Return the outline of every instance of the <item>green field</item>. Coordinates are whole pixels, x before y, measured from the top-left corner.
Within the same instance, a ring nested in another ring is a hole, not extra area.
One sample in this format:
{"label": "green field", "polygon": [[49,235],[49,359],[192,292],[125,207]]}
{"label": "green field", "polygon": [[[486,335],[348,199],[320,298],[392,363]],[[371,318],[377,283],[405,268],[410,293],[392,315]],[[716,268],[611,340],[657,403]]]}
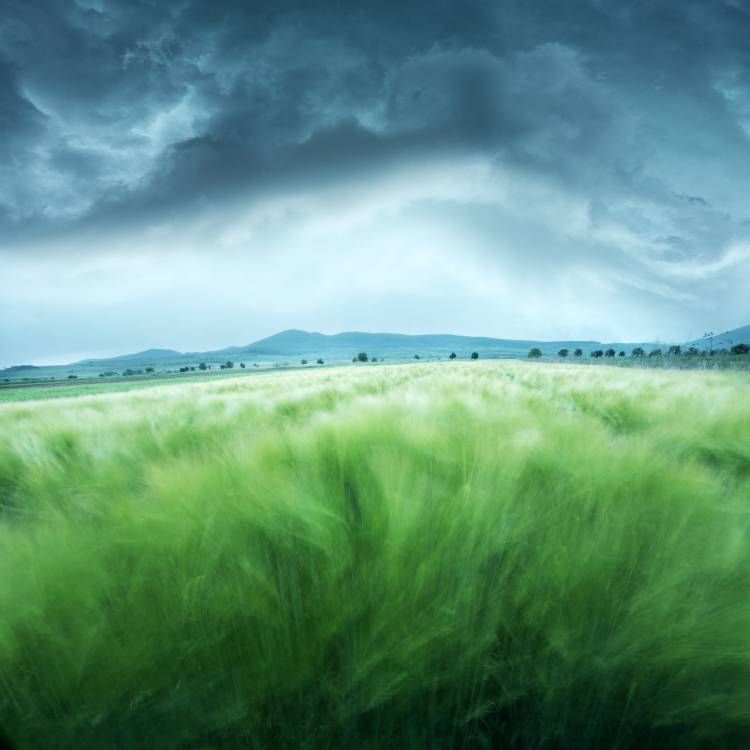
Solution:
{"label": "green field", "polygon": [[743,748],[750,735],[750,378],[747,373],[649,370],[480,361],[472,362],[334,368],[160,386],[136,391],[0,404],[0,727],[16,748],[493,748]]}
{"label": "green field", "polygon": [[0,384],[0,403],[12,401],[31,401],[54,398],[67,398],[77,396],[115,393],[182,383],[196,383],[258,376],[260,372],[253,370],[223,373],[216,372],[205,373],[194,373],[173,376],[163,375],[113,380],[77,380],[67,381]]}

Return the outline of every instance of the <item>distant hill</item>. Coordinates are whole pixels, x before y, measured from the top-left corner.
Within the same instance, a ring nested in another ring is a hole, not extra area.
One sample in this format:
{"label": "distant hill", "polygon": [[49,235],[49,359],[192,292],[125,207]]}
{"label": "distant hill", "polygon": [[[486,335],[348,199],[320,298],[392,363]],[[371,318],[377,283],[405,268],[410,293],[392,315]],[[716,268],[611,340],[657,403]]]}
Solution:
{"label": "distant hill", "polygon": [[447,334],[414,335],[387,333],[345,332],[333,335],[290,329],[258,341],[246,347],[232,348],[235,353],[247,353],[289,355],[302,355],[312,352],[331,352],[350,358],[361,350],[377,356],[411,356],[418,354],[425,356],[458,353],[469,354],[473,351],[498,356],[512,356],[518,353],[526,353],[529,347],[535,345],[557,351],[560,347],[573,345],[592,346],[597,342],[586,341],[576,342],[543,342],[462,336]]}
{"label": "distant hill", "polygon": [[16,365],[5,368],[0,371],[4,373],[15,373],[35,370],[40,368],[34,365],[26,364],[24,365]]}
{"label": "distant hill", "polygon": [[160,361],[176,356],[179,357],[184,356],[183,353],[170,349],[158,349],[154,348],[131,354],[102,359],[88,359],[73,363],[79,365],[107,363],[122,363]]}
{"label": "distant hill", "polygon": [[[734,344],[743,343],[750,345],[750,325],[734,329],[718,334],[713,337],[713,349],[730,349]],[[707,340],[700,338],[686,343],[684,347],[694,346],[701,349],[707,349],[709,345]]]}
{"label": "distant hill", "polygon": [[[321,358],[328,363],[350,361],[359,352],[390,361],[412,361],[417,354],[421,358],[445,358],[453,351],[462,359],[477,351],[482,358],[505,358],[526,357],[531,347],[537,347],[546,355],[554,355],[562,348],[569,348],[571,356],[575,348],[581,348],[586,356],[593,350],[611,348],[628,353],[638,345],[647,351],[658,345],[652,342],[602,342],[590,340],[539,341],[437,334],[415,335],[350,331],[331,335],[295,329],[289,329],[248,344],[201,352],[180,352],[173,349],[156,348],[120,356],[98,359],[88,359],[68,365],[41,367],[18,365],[1,371],[6,379],[61,377],[74,373],[83,377],[96,376],[103,371],[154,367],[157,371],[174,370],[187,365],[193,366],[203,362],[216,365],[228,360],[266,365],[280,362],[293,363],[304,357],[312,361]],[[750,325],[714,336],[714,349],[727,348],[739,342],[750,343]],[[683,349],[689,346],[708,347],[703,340],[683,343]],[[658,342],[663,349],[666,342]]]}
{"label": "distant hill", "polygon": [[413,335],[392,333],[346,332],[331,335],[295,329],[289,329],[249,344],[201,352],[182,353],[171,349],[153,349],[111,358],[85,360],[76,364],[103,367],[194,364],[201,361],[218,362],[227,359],[265,361],[301,357],[322,358],[328,361],[347,361],[363,350],[370,355],[391,360],[413,359],[415,354],[424,358],[448,356],[453,351],[460,357],[466,357],[476,350],[482,357],[525,357],[531,347],[539,347],[544,354],[556,354],[562,347],[572,350],[581,347],[587,355],[592,349],[611,346],[618,349],[652,345],[644,342],[606,344],[591,340],[546,341],[503,339],[442,334]]}

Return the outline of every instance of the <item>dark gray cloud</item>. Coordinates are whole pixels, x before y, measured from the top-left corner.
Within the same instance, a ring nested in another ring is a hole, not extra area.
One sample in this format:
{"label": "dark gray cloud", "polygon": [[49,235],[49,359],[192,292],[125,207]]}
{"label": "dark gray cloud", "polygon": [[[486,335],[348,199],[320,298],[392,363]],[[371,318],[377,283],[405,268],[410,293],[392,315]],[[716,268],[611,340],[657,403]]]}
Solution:
{"label": "dark gray cloud", "polygon": [[[1,36],[4,141],[14,145],[16,170],[5,181],[5,206],[23,204],[19,219],[83,218],[122,203],[124,215],[170,191],[173,203],[254,186],[295,146],[303,145],[301,171],[317,168],[310,154],[326,132],[354,123],[399,151],[409,145],[479,149],[590,187],[593,180],[622,183],[642,177],[649,159],[679,159],[720,139],[723,151],[747,151],[747,138],[720,89],[722,80],[735,81],[748,62],[742,27],[747,11],[738,3],[540,4],[516,3],[304,3],[164,2],[160,3],[28,2],[3,0]],[[686,124],[674,115],[697,116],[710,123],[710,133],[679,134]],[[349,152],[320,154],[358,170]],[[669,149],[668,139],[688,141],[682,149]],[[74,184],[78,199],[70,206],[70,193]],[[360,139],[366,153],[373,140]],[[194,179],[193,196],[184,182]]]}
{"label": "dark gray cloud", "polygon": [[[404,205],[387,209],[403,219],[429,221],[430,207],[443,200],[468,254],[491,264],[514,255],[513,268],[530,258],[541,273],[588,267],[622,291],[684,301],[668,314],[696,320],[731,283],[722,274],[745,272],[750,236],[747,166],[750,155],[750,4],[744,0],[625,2],[594,0],[539,2],[469,0],[465,2],[236,2],[232,0],[38,0],[0,0],[0,251],[12,257],[77,252],[92,255],[113,252],[131,232],[134,241],[203,220],[212,231],[244,214],[282,215],[293,220],[311,209],[301,196],[377,182],[390,173],[427,169],[430,163],[484,163],[500,192],[445,197],[411,189]],[[722,321],[737,313],[737,303],[722,310],[713,304]],[[195,229],[209,255],[220,252]],[[545,201],[530,212],[529,200]],[[175,231],[171,244],[185,239]]]}

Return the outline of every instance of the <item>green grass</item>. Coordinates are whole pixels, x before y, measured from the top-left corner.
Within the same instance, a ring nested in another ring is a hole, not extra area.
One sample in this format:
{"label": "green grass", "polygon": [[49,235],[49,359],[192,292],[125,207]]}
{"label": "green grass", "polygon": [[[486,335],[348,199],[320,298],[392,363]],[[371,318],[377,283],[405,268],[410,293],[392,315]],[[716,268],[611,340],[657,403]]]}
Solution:
{"label": "green grass", "polygon": [[192,373],[173,377],[165,376],[145,376],[141,379],[88,381],[80,382],[74,381],[60,381],[49,384],[40,383],[4,384],[0,385],[0,402],[27,401],[55,398],[67,398],[80,396],[122,392],[180,383],[222,380],[228,378],[256,375],[255,370],[226,373],[213,372],[205,374]]}
{"label": "green grass", "polygon": [[125,381],[121,382],[108,382],[79,384],[74,382],[70,383],[50,385],[13,385],[0,388],[0,402],[32,401],[55,398],[67,398],[79,396],[122,392],[155,386],[163,385],[165,381],[153,379],[140,382]]}
{"label": "green grass", "polygon": [[[695,356],[684,354],[676,356],[665,355],[656,357],[645,356],[636,358],[631,356],[593,359],[587,356],[580,358],[568,358],[572,363],[597,366],[615,366],[629,368],[654,369],[705,370],[723,370],[750,371],[750,356],[746,355],[717,354],[713,356]],[[542,361],[551,361],[562,362],[566,360],[554,356],[544,357]]]}
{"label": "green grass", "polygon": [[55,400],[0,405],[0,726],[18,748],[626,748],[739,748],[750,735],[750,378],[744,373],[684,372],[483,361],[281,373]]}

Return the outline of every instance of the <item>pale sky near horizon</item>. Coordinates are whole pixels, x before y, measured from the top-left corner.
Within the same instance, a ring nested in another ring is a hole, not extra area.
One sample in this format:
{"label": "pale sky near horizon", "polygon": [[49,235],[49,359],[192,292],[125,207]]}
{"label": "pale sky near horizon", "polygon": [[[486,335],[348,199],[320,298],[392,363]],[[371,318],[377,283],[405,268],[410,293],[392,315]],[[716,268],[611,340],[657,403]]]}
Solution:
{"label": "pale sky near horizon", "polygon": [[0,365],[53,363],[159,347],[196,351],[248,343],[285,328],[467,334],[507,338],[683,341],[750,323],[750,3],[746,0],[625,2],[513,0],[317,2],[296,0],[242,3],[231,0],[0,0]]}

